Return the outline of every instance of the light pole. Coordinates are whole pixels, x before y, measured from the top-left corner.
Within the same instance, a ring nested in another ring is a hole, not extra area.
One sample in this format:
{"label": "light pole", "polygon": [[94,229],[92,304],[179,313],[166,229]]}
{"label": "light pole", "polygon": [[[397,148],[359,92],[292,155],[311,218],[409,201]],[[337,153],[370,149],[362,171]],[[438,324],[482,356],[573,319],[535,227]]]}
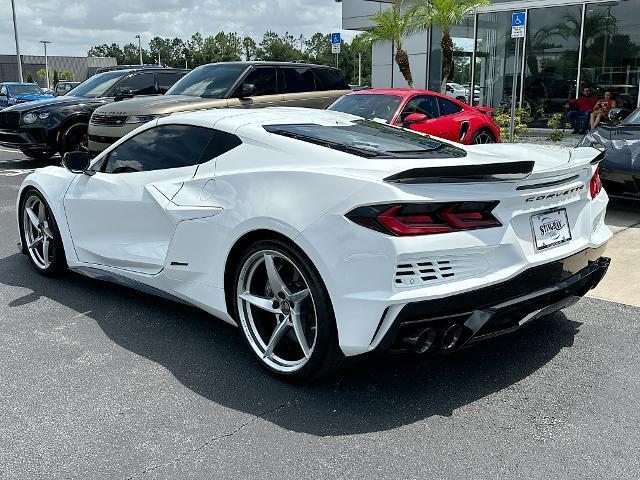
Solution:
{"label": "light pole", "polygon": [[134,37],[138,39],[139,47],[139,53],[140,65],[143,65],[143,59],[141,45],[141,40],[140,35],[137,35]]}
{"label": "light pole", "polygon": [[15,8],[15,4],[14,0],[11,0],[12,8],[13,19],[14,29],[15,41],[17,61],[18,73],[19,81],[23,83],[23,75],[21,59],[20,51],[19,46],[18,33],[16,17]]}
{"label": "light pole", "polygon": [[40,44],[41,42],[44,46],[45,65],[46,83],[47,89],[51,88],[50,87],[49,73],[48,66],[47,45],[48,44],[52,42],[48,41],[42,41],[41,39]]}

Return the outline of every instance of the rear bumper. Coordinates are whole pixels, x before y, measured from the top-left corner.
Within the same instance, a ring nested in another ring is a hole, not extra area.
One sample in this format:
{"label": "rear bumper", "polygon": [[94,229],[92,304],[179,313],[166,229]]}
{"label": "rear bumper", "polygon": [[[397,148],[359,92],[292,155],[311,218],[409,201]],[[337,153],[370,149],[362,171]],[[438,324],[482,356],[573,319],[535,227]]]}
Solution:
{"label": "rear bumper", "polygon": [[28,150],[36,149],[38,150],[51,148],[47,142],[47,136],[45,130],[37,127],[32,129],[0,129],[0,146],[8,148],[12,148]]}
{"label": "rear bumper", "polygon": [[[601,281],[608,269],[611,259],[601,256],[605,247],[588,249],[566,258],[529,269],[505,282],[468,292],[439,299],[409,303],[404,306],[377,346],[377,351],[410,351],[412,346],[403,339],[415,337],[429,327],[435,330],[436,338],[432,350],[443,350],[453,351],[485,339],[514,331],[529,321],[554,312],[573,304]],[[451,326],[456,326],[458,340],[449,348],[443,347],[443,335]]]}

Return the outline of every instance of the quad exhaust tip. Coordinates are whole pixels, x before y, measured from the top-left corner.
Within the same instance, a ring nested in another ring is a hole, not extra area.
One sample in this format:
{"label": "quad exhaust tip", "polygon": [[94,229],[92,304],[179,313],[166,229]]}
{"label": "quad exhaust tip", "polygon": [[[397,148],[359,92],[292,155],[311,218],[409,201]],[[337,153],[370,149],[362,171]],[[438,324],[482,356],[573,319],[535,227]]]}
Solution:
{"label": "quad exhaust tip", "polygon": [[463,331],[463,326],[460,324],[453,324],[444,331],[442,338],[442,349],[446,351],[454,349],[458,343],[462,335]]}
{"label": "quad exhaust tip", "polygon": [[431,349],[435,342],[436,338],[436,330],[430,327],[416,333],[416,335],[406,337],[403,339],[404,343],[412,346],[415,352],[420,354],[425,353]]}

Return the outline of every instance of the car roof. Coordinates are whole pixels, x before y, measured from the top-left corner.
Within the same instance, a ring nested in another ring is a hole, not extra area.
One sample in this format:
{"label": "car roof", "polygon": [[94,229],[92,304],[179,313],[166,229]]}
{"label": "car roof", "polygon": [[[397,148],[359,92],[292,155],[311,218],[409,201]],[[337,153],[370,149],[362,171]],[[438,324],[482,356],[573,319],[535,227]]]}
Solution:
{"label": "car roof", "polygon": [[249,125],[300,124],[307,124],[312,123],[326,125],[344,124],[361,118],[350,114],[334,111],[297,107],[270,107],[259,109],[237,109],[227,108],[204,110],[174,114],[160,119],[157,124],[183,123],[208,127],[234,133],[238,128]]}
{"label": "car roof", "polygon": [[37,83],[33,82],[2,82],[0,85],[8,86],[13,85],[38,85]]}
{"label": "car roof", "polygon": [[314,64],[308,63],[290,62],[280,61],[233,61],[229,62],[216,62],[204,65],[202,66],[219,65],[232,65],[257,66],[268,66],[303,67],[312,67],[336,70],[340,70],[337,68],[325,65]]}

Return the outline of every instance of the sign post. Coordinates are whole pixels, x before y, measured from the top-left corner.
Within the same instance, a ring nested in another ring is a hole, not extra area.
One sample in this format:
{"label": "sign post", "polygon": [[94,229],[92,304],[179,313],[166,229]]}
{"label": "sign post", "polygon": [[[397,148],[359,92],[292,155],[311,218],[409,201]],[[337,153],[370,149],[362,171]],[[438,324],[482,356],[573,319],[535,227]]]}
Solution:
{"label": "sign post", "polygon": [[341,43],[341,35],[338,31],[337,33],[332,33],[331,35],[332,53],[336,55],[336,68],[338,68],[339,62],[339,58]]}
{"label": "sign post", "polygon": [[509,129],[509,142],[514,143],[515,120],[517,96],[517,77],[519,61],[520,40],[525,37],[526,29],[526,12],[514,12],[512,15],[512,26],[511,37],[516,39],[515,47],[514,62],[512,87],[511,111]]}

